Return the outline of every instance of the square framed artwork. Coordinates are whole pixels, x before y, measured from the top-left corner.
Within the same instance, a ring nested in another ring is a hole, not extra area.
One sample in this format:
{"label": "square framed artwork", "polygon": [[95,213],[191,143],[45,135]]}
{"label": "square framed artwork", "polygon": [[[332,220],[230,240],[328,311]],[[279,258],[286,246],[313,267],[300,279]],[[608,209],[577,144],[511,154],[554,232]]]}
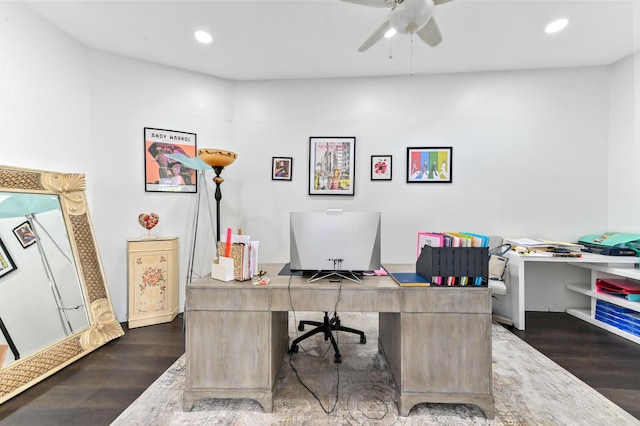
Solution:
{"label": "square framed artwork", "polygon": [[0,278],[16,270],[17,269],[16,265],[10,255],[1,239],[0,240]]}
{"label": "square framed artwork", "polygon": [[371,181],[388,181],[392,180],[392,155],[371,155]]}
{"label": "square framed artwork", "polygon": [[272,157],[272,180],[277,180],[292,181],[292,157]]}
{"label": "square framed artwork", "polygon": [[355,155],[356,137],[309,137],[309,178],[308,187],[309,195],[354,195],[355,173]]}
{"label": "square framed artwork", "polygon": [[407,183],[452,183],[452,147],[407,147]]}
{"label": "square framed artwork", "polygon": [[144,127],[145,192],[172,192],[193,193],[197,192],[197,172],[180,162],[180,157],[186,156],[192,158],[197,157],[197,137],[195,133]]}
{"label": "square framed artwork", "polygon": [[21,224],[13,229],[14,234],[24,249],[28,247],[36,242],[35,236],[28,221],[26,221]]}

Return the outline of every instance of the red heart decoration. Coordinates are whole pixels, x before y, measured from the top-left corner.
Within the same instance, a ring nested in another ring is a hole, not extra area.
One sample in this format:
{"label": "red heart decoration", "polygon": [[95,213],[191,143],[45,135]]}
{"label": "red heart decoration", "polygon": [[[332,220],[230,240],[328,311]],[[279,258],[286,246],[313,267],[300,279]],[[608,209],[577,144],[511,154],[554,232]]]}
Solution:
{"label": "red heart decoration", "polygon": [[158,223],[159,222],[159,218],[158,214],[154,213],[146,214],[148,213],[143,213],[138,216],[138,220],[141,226],[142,226],[148,230],[150,230],[155,227]]}

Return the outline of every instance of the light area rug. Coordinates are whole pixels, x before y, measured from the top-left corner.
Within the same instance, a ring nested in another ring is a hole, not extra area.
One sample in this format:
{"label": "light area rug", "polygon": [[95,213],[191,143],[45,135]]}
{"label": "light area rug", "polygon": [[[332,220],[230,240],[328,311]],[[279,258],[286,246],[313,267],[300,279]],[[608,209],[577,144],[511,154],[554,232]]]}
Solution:
{"label": "light area rug", "polygon": [[[207,399],[198,401],[190,412],[183,411],[182,403],[185,375],[185,356],[181,357],[114,421],[113,425],[319,425],[620,425],[640,425],[639,421],[571,374],[501,326],[492,324],[492,380],[496,417],[488,421],[480,409],[474,405],[421,403],[413,407],[408,417],[398,416],[393,378],[377,346],[377,314],[373,313],[341,314],[342,324],[367,332],[367,344],[361,345],[357,336],[338,332],[343,363],[333,364],[333,351],[321,337],[303,342],[300,352],[292,356],[291,362],[302,380],[318,397],[319,401],[299,382],[286,356],[277,379],[272,413],[265,413],[260,404],[249,399]],[[295,325],[301,319],[319,319],[317,313],[290,313],[289,331],[293,339],[299,334]]]}

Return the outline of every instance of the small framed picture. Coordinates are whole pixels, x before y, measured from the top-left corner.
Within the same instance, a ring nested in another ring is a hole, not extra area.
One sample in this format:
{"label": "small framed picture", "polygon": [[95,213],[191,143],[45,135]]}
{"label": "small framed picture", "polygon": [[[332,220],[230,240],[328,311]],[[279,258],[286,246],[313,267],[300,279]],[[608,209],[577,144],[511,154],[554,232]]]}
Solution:
{"label": "small framed picture", "polygon": [[36,240],[30,225],[27,220],[20,225],[13,229],[13,232],[24,249],[28,247],[36,242]]}
{"label": "small framed picture", "polygon": [[392,155],[371,155],[371,181],[388,181],[392,180]]}
{"label": "small framed picture", "polygon": [[292,157],[272,157],[272,180],[279,180],[292,181]]}
{"label": "small framed picture", "polygon": [[452,183],[452,147],[407,147],[407,183]]}
{"label": "small framed picture", "polygon": [[353,196],[355,180],[355,151],[356,137],[309,137],[309,178],[308,185],[309,195],[342,195]]}
{"label": "small framed picture", "polygon": [[17,268],[14,262],[1,239],[0,240],[0,278],[16,270]]}

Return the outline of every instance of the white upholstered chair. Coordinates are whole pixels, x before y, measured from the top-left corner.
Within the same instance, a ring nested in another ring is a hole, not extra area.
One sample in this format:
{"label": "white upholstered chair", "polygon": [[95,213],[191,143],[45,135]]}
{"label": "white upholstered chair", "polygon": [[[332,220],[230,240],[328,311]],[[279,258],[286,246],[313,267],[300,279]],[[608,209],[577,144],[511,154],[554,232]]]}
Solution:
{"label": "white upholstered chair", "polygon": [[[508,248],[504,244],[503,238],[499,236],[491,236],[489,240],[489,253],[500,257],[490,260],[489,269],[488,285],[491,290],[492,298],[504,297],[508,294],[509,274],[508,262],[505,257],[499,256]],[[493,314],[493,320],[496,322],[507,325],[513,325],[513,321],[509,318],[499,315]]]}

